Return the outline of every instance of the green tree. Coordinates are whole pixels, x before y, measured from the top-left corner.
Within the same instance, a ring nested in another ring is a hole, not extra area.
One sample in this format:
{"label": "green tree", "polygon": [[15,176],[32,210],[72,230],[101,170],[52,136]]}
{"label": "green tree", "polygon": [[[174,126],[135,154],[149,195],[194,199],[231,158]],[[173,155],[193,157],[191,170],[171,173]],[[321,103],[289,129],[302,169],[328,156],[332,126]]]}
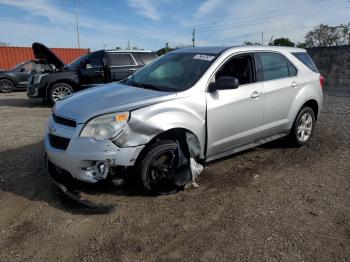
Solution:
{"label": "green tree", "polygon": [[305,42],[298,42],[296,46],[299,48],[305,48],[303,49],[307,48],[308,48],[308,47]]}
{"label": "green tree", "polygon": [[350,23],[346,25],[344,24],[337,26],[332,26],[324,24],[321,24],[310,31],[305,35],[305,42],[306,47],[319,47],[336,46],[340,46],[350,44]]}
{"label": "green tree", "polygon": [[169,48],[163,47],[165,48],[162,48],[156,51],[158,56],[160,56],[164,54],[173,50],[175,49],[173,48],[167,47]]}
{"label": "green tree", "polygon": [[277,46],[284,46],[293,47],[295,46],[295,42],[294,44],[289,38],[280,38],[273,40],[271,44],[270,42],[270,45]]}

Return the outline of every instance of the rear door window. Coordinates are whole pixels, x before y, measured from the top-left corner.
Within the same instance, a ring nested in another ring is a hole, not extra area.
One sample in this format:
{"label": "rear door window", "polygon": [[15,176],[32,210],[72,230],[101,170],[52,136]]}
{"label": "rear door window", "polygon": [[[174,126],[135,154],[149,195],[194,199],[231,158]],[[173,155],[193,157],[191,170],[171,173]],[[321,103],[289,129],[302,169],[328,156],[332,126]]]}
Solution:
{"label": "rear door window", "polygon": [[310,69],[315,72],[318,73],[318,70],[316,66],[311,58],[308,54],[307,52],[294,52],[296,53],[291,53],[299,60]]}
{"label": "rear door window", "polygon": [[261,52],[259,54],[263,70],[263,73],[264,81],[279,79],[289,77],[296,76],[297,72],[297,70],[293,64],[285,57],[282,55],[277,53],[267,52]]}
{"label": "rear door window", "polygon": [[134,58],[130,55],[132,54],[114,53],[109,53],[109,58],[111,67],[112,66],[135,66],[136,64]]}

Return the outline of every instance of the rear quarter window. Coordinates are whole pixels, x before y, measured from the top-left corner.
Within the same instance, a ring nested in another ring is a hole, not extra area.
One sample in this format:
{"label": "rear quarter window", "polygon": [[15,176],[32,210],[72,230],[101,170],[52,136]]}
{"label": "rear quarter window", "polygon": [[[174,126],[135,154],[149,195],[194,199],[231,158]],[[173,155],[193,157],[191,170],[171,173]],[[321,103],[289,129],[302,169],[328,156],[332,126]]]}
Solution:
{"label": "rear quarter window", "polygon": [[131,54],[125,53],[109,53],[110,65],[113,66],[135,66],[136,64]]}
{"label": "rear quarter window", "polygon": [[294,52],[296,53],[292,53],[295,57],[310,69],[316,73],[318,73],[318,70],[316,66],[311,58],[308,54],[307,52]]}
{"label": "rear quarter window", "polygon": [[142,60],[144,64],[147,64],[151,62],[157,58],[157,54],[152,52],[150,53],[139,53],[139,55]]}

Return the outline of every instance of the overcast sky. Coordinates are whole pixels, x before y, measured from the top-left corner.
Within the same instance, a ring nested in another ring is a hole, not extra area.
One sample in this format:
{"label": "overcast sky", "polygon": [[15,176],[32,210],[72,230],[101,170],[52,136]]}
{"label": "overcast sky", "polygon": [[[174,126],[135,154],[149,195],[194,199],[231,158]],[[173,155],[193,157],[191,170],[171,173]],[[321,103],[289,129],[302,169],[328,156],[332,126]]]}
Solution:
{"label": "overcast sky", "polygon": [[[131,45],[147,49],[156,50],[164,46],[165,42],[169,42],[170,46],[191,44],[192,32],[194,25],[196,29],[196,45],[239,45],[246,41],[261,42],[261,32],[264,32],[264,44],[268,43],[271,38],[288,37],[295,42],[301,41],[306,32],[321,23],[337,25],[350,22],[350,0],[344,0],[209,0],[203,1],[189,0],[77,0],[80,26],[81,47],[95,49],[120,47],[125,48],[129,39]],[[75,0],[0,0],[0,41],[20,46],[30,46],[32,42],[39,41],[50,47],[77,47],[75,11]]]}

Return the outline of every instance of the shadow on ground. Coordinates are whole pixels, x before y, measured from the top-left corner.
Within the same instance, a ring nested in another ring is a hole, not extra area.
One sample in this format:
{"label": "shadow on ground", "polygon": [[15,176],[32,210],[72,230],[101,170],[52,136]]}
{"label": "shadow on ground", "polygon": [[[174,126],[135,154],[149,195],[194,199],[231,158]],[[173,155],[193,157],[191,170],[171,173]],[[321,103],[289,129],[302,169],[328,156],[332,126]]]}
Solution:
{"label": "shadow on ground", "polygon": [[[43,146],[43,142],[40,142],[0,152],[0,190],[4,192],[8,192],[25,198],[31,201],[45,201],[51,206],[75,214],[96,214],[92,210],[81,205],[70,199],[54,186],[50,178],[44,172],[42,166]],[[117,196],[140,197],[151,198],[155,196],[146,195],[138,186],[137,188],[135,179],[129,179],[126,184],[120,187],[116,187],[109,181],[105,181],[95,184],[79,183],[79,190],[85,199],[98,204],[104,204],[117,205]],[[231,180],[236,182],[245,184],[247,179],[250,180],[252,176],[245,176],[249,173],[254,173],[254,166],[248,159],[257,149],[251,149],[239,153],[234,156],[236,158],[241,158],[249,164],[249,167],[236,167],[243,177],[237,176]],[[268,149],[279,148],[286,148],[286,142],[282,140],[269,143],[262,147]],[[208,166],[209,169],[218,162],[222,162],[223,166],[226,162],[232,162],[233,155],[226,158],[212,162]],[[207,176],[203,175],[205,181]]]}
{"label": "shadow on ground", "polygon": [[[1,94],[0,105],[0,107],[9,107],[30,108],[50,108],[51,106],[40,98],[36,99],[32,99],[27,97],[26,96],[22,91],[22,93],[18,91],[18,92],[9,93],[3,94]],[[22,97],[24,98],[18,98],[20,97],[18,96]]]}

